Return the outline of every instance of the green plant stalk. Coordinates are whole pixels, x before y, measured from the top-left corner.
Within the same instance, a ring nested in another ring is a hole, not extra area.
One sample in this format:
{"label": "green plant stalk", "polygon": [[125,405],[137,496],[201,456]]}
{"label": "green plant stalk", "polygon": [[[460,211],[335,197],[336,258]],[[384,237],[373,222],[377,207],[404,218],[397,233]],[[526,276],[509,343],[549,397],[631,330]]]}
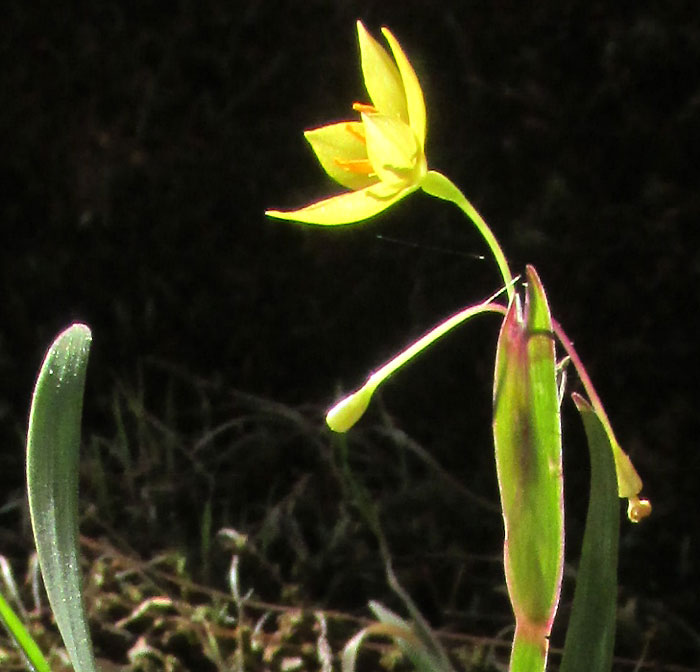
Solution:
{"label": "green plant stalk", "polygon": [[651,511],[651,505],[648,500],[640,500],[638,496],[642,488],[642,482],[628,456],[622,449],[616,438],[610,422],[601,401],[586,369],[575,348],[573,343],[561,326],[556,320],[552,320],[552,328],[571,360],[581,381],[596,415],[607,435],[614,459],[616,468],[619,497],[629,499],[628,516],[632,522],[638,522],[649,515]]}
{"label": "green plant stalk", "polygon": [[430,195],[451,202],[461,209],[464,213],[474,224],[486,242],[497,264],[508,294],[508,303],[512,301],[515,293],[512,274],[502,249],[491,229],[466,197],[454,183],[441,173],[431,170],[426,174],[421,183],[421,189]]}
{"label": "green plant stalk", "polygon": [[354,425],[365,412],[376,389],[390,376],[434,342],[465,321],[479,314],[487,312],[495,312],[504,314],[506,309],[500,304],[492,303],[503,290],[499,291],[481,303],[462,310],[452,316],[431,330],[369,376],[364,385],[353,393],[345,397],[330,409],[326,417],[327,423],[332,430],[338,432],[346,432]]}
{"label": "green plant stalk", "polygon": [[78,551],[78,469],[82,408],[87,362],[92,334],[86,325],[74,324],[59,335],[49,349],[42,365],[34,391],[29,422],[26,467],[28,495],[31,519],[39,562],[50,605],[72,663],[76,672],[97,672],[82,596]]}

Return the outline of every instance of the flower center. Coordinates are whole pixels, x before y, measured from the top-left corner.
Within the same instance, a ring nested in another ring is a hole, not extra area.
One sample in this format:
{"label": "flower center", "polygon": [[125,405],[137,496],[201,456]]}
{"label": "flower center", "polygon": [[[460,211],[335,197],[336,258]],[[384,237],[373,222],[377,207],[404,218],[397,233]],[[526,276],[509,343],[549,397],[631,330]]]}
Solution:
{"label": "flower center", "polygon": [[369,176],[374,175],[374,169],[368,159],[346,160],[335,158],[334,163],[346,171],[358,174],[367,175]]}
{"label": "flower center", "polygon": [[[370,176],[374,176],[375,172],[369,160],[364,158],[360,159],[349,160],[338,158],[334,158],[334,163],[342,169],[352,173]],[[347,132],[362,143],[366,145],[366,140],[363,128],[353,124],[349,123],[344,127]],[[359,103],[354,103],[352,108],[358,111],[377,111],[372,106]]]}

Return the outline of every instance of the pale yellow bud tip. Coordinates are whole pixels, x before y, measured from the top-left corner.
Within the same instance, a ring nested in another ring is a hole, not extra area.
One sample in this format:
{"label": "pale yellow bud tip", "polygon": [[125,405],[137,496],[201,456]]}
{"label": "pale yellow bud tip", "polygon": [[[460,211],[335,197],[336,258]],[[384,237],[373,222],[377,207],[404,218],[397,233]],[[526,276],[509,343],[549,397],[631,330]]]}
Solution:
{"label": "pale yellow bud tip", "polygon": [[326,421],[330,429],[336,432],[343,433],[348,431],[362,416],[367,408],[373,392],[373,388],[364,386],[352,394],[346,397],[336,404],[327,414]]}
{"label": "pale yellow bud tip", "polygon": [[637,523],[650,515],[652,511],[652,506],[649,500],[643,499],[641,500],[635,496],[629,498],[627,515],[630,521],[634,523]]}

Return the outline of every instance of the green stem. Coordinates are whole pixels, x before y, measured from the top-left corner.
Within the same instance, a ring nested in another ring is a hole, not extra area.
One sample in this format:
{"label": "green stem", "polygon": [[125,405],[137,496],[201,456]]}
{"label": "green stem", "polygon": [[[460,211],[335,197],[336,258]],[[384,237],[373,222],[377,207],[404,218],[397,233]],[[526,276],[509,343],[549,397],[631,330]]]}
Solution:
{"label": "green stem", "polygon": [[640,500],[638,495],[642,488],[642,482],[627,454],[622,449],[615,435],[602,403],[588,374],[571,340],[558,322],[552,320],[553,331],[571,359],[587,394],[594,411],[606,433],[613,453],[617,474],[619,496],[629,499],[628,516],[632,522],[637,522],[651,513],[651,506],[648,500]]}
{"label": "green stem", "polygon": [[605,428],[606,433],[613,444],[619,445],[613,431],[611,424],[600,399],[590,377],[571,340],[564,331],[560,324],[556,320],[552,319],[552,324],[554,332],[570,358],[577,372],[579,378],[588,396],[588,398],[599,419]]}
{"label": "green stem", "polygon": [[533,637],[524,636],[517,624],[515,632],[509,665],[509,672],[544,672],[546,666],[549,643],[547,637],[543,635],[539,641],[533,640]]}
{"label": "green stem", "polygon": [[485,312],[496,312],[503,313],[503,307],[497,304],[490,303],[494,299],[489,299],[485,302],[476,306],[472,306],[459,312],[446,320],[420,338],[371,375],[366,384],[374,390],[382,382],[402,366],[431,344],[466,320],[478,314]]}
{"label": "green stem", "polygon": [[507,290],[509,303],[513,298],[515,291],[513,284],[511,271],[501,247],[492,231],[478,212],[454,183],[442,174],[436,171],[428,171],[421,184],[421,188],[428,194],[451,202],[458,206],[475,225],[489,247],[497,264]]}
{"label": "green stem", "polygon": [[[345,397],[330,409],[326,417],[327,423],[332,430],[338,432],[347,432],[365,412],[373,394],[382,382],[432,343],[466,320],[478,314],[486,312],[497,312],[504,315],[507,309],[502,304],[492,303],[505,289],[502,289],[481,303],[467,308],[455,314],[437,326],[413,343],[391,360],[369,376],[364,385],[353,393]],[[505,288],[513,291],[512,284]]]}

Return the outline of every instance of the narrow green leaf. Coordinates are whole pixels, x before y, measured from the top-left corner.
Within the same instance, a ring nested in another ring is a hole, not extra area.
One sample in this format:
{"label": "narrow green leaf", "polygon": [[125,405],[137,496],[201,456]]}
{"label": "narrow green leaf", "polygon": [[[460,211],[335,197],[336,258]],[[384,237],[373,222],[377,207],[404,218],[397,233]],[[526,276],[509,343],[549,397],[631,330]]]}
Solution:
{"label": "narrow green leaf", "polygon": [[[539,669],[544,669],[549,635],[559,596],[563,563],[563,497],[560,419],[552,322],[544,290],[534,268],[527,267],[528,285],[523,313],[517,298],[512,302],[503,324],[498,342],[494,394],[494,436],[499,484],[505,527],[504,559],[507,585],[516,620],[517,645],[512,655],[539,656]],[[511,657],[511,670],[516,661]],[[528,664],[527,669],[538,669]]]}
{"label": "narrow green leaf", "polygon": [[357,659],[360,648],[368,636],[378,636],[391,638],[401,651],[404,656],[409,660],[417,672],[454,672],[443,652],[436,653],[432,648],[432,642],[420,635],[410,623],[379,603],[372,601],[369,606],[379,621],[367,626],[353,636],[347,643],[343,650],[342,659],[342,672],[355,672]]}
{"label": "narrow green leaf", "polygon": [[83,603],[78,555],[78,466],[84,384],[92,332],[85,325],[75,324],[59,335],[47,352],[36,383],[30,415],[27,451],[27,484],[31,518],[39,561],[50,604],[58,627],[76,672],[97,672]]}
{"label": "narrow green leaf", "polygon": [[434,651],[432,638],[421,633],[419,629],[412,627],[410,623],[376,601],[371,601],[369,605],[371,610],[383,625],[396,627],[398,632],[405,631],[410,636],[394,636],[395,641],[404,655],[410,660],[417,672],[453,672],[446,655],[442,650]]}
{"label": "narrow green leaf", "polygon": [[619,523],[620,516],[616,470],[609,438],[604,426],[589,403],[579,395],[573,394],[573,398],[582,418],[589,446],[591,466],[590,496],[584,537],[572,609],[561,666],[561,672],[607,672],[611,669],[614,645],[617,596],[617,578]]}
{"label": "narrow green leaf", "polygon": [[28,663],[37,672],[50,672],[49,665],[38,646],[21,621],[1,594],[0,595],[0,621],[5,627],[25,656]]}

